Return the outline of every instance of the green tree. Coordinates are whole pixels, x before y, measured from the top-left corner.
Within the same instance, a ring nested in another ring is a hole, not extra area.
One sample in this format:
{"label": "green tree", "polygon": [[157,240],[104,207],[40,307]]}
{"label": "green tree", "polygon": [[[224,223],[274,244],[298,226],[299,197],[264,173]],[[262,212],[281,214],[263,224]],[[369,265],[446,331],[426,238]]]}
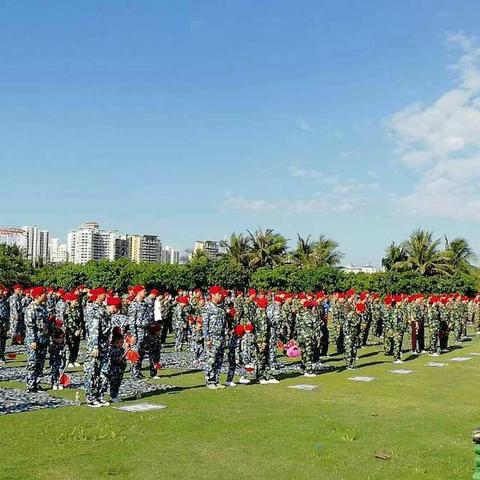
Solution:
{"label": "green tree", "polygon": [[451,268],[453,272],[468,273],[472,267],[471,262],[476,261],[477,257],[474,251],[471,247],[466,239],[458,237],[450,241],[445,236],[445,250],[443,253],[445,259],[447,263]]}
{"label": "green tree", "polygon": [[281,235],[275,232],[271,229],[264,230],[259,229],[253,234],[249,231],[248,231],[251,248],[249,258],[249,267],[253,269],[264,267],[273,268],[283,263],[286,255],[286,248],[287,240]]}
{"label": "green tree", "polygon": [[21,250],[16,245],[8,245],[0,244],[0,283],[9,286],[16,283],[30,284],[33,271],[32,264],[24,256]]}
{"label": "green tree", "polygon": [[232,233],[228,240],[222,241],[221,240],[220,244],[226,251],[226,257],[228,258],[232,265],[237,265],[248,269],[249,261],[249,256],[251,248],[250,242],[250,238],[245,236],[242,234],[238,234]]}
{"label": "green tree", "polygon": [[319,238],[313,245],[312,251],[310,255],[311,260],[311,264],[317,267],[321,267],[325,266],[332,267],[338,266],[344,255],[339,249],[338,243],[334,240],[322,234]]}
{"label": "green tree", "polygon": [[401,266],[406,261],[408,257],[402,245],[398,245],[394,242],[392,242],[385,251],[385,255],[382,261],[382,265],[386,271],[393,271],[398,270],[399,266]]}

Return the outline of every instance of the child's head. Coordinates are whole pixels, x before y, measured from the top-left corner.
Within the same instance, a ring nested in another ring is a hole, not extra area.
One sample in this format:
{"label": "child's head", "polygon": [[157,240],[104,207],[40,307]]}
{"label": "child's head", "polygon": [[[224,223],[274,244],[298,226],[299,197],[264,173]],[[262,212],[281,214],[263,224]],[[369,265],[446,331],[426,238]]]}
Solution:
{"label": "child's head", "polygon": [[65,338],[65,334],[62,329],[58,328],[55,328],[52,335],[52,340],[53,338],[54,343],[60,344],[64,343]]}
{"label": "child's head", "polygon": [[124,343],[124,340],[123,335],[119,334],[116,335],[115,334],[112,340],[113,345],[118,348],[122,348]]}

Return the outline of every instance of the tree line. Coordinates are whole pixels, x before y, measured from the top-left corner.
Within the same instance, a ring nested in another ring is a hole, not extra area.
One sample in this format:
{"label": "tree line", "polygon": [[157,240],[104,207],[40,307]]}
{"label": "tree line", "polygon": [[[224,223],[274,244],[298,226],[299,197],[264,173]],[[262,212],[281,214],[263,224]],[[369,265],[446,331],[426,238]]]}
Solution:
{"label": "tree line", "polygon": [[345,272],[337,268],[344,255],[336,241],[323,235],[314,240],[298,236],[295,247],[288,250],[286,238],[270,229],[243,234],[232,234],[222,245],[226,253],[215,259],[211,259],[203,252],[197,252],[188,263],[180,265],[141,263],[137,264],[126,259],[93,261],[84,265],[66,264],[35,267],[25,259],[17,247],[0,245],[0,283],[11,285],[19,281],[27,285],[40,284],[70,289],[81,284],[91,287],[102,286],[124,292],[129,285],[140,283],[152,288],[157,287],[174,291],[180,288],[192,289],[217,284],[234,289],[243,289],[248,287],[297,291],[344,291],[350,289],[376,291],[382,293],[438,293],[459,292],[469,295],[475,294],[480,286],[478,270],[473,264],[477,258],[466,239],[456,238],[450,241],[445,237],[443,247],[440,239],[435,239],[432,232],[421,230],[414,231],[407,240],[398,244],[393,243],[387,247],[382,263],[385,271],[372,274]]}

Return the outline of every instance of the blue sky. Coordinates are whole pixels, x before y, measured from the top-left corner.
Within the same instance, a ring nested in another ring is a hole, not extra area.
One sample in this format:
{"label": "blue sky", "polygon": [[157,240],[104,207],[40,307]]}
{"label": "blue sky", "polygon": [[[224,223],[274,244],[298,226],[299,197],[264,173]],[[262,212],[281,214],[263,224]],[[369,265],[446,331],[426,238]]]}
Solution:
{"label": "blue sky", "polygon": [[403,239],[417,226],[434,230],[438,237],[464,235],[480,252],[480,42],[480,4],[476,1],[262,1],[87,1],[77,2],[49,1],[2,1],[0,9],[0,225],[38,224],[63,239],[67,230],[91,219],[126,233],[153,233],[180,249],[191,246],[196,239],[219,239],[232,232],[272,227],[294,241],[297,233],[314,237],[323,233],[339,241],[347,262],[378,264],[388,242]]}

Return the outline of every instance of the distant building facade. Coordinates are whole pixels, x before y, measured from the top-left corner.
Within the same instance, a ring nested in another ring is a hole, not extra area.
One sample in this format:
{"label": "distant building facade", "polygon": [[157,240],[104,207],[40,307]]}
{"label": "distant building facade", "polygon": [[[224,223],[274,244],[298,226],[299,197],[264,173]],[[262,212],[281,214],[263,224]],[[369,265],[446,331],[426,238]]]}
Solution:
{"label": "distant building facade", "polygon": [[349,264],[344,266],[338,267],[342,270],[349,273],[366,273],[371,274],[376,273],[380,270],[370,265],[357,265]]}
{"label": "distant building facade", "polygon": [[59,239],[55,238],[50,239],[49,252],[49,263],[66,263],[69,261],[68,254],[67,245],[60,243]]}
{"label": "distant building facade", "polygon": [[160,263],[161,261],[162,245],[160,239],[154,235],[129,235],[127,238],[127,255],[130,260],[137,263],[143,262],[154,263]]}
{"label": "distant building facade", "polygon": [[111,230],[102,230],[97,222],[89,222],[80,226],[78,229],[70,230],[67,237],[67,248],[69,261],[78,264],[84,264],[91,260],[100,260],[102,259],[115,260],[117,231]]}
{"label": "distant building facade", "polygon": [[218,241],[204,240],[206,241],[196,241],[193,250],[192,255],[196,255],[200,252],[204,252],[208,258],[213,260],[218,258],[220,254],[220,245]]}

